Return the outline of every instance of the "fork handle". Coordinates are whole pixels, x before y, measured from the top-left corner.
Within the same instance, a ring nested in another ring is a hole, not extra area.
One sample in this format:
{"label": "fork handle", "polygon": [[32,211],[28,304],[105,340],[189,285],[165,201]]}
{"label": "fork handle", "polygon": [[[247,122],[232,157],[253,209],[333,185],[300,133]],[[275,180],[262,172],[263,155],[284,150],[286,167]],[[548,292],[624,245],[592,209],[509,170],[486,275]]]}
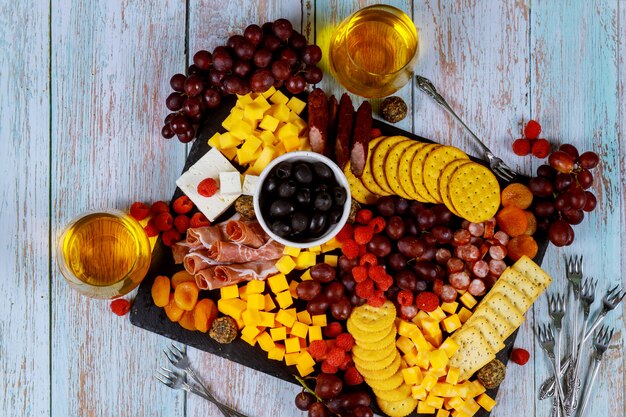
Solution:
{"label": "fork handle", "polygon": [[202,391],[205,395],[203,397],[217,406],[225,417],[229,417],[232,415],[239,417],[246,417],[246,416],[233,409],[225,404],[220,402],[213,396],[194,370],[190,366],[184,370],[198,385]]}
{"label": "fork handle", "polygon": [[585,387],[585,392],[583,401],[578,413],[576,417],[584,417],[587,405],[588,405],[589,401],[592,391],[595,380],[599,370],[600,364],[600,360],[595,359],[594,361],[592,373],[590,374],[590,378]]}
{"label": "fork handle", "polygon": [[247,416],[233,409],[226,405],[219,402],[212,396],[205,393],[204,389],[201,390],[194,386],[190,385],[188,391],[196,395],[201,397],[217,406],[220,410],[224,416],[229,417],[232,415],[239,417],[247,417]]}
{"label": "fork handle", "polygon": [[[553,375],[549,377],[541,384],[540,389],[539,399],[542,400],[550,397],[554,394],[555,382],[555,376]],[[567,370],[571,363],[571,357],[569,357],[564,361],[562,361],[561,366],[559,372],[559,377],[563,376]]]}
{"label": "fork handle", "polygon": [[581,343],[586,342],[593,334],[593,333],[596,329],[602,322],[608,313],[608,310],[604,309],[600,312],[600,313],[598,317],[596,318],[591,326],[586,332],[583,337],[583,339]]}
{"label": "fork handle", "polygon": [[478,137],[464,122],[454,111],[451,107],[435,88],[431,81],[424,77],[416,75],[416,86],[422,91],[432,98],[439,105],[449,112],[464,128],[476,142],[477,144],[487,156],[490,161],[495,156]]}

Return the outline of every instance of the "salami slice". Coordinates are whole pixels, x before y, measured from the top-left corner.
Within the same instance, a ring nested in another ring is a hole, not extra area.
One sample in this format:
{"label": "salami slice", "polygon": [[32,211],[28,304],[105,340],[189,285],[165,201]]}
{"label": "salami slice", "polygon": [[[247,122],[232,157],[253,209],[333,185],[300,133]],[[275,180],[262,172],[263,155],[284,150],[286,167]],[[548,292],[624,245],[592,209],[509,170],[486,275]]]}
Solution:
{"label": "salami slice", "polygon": [[470,277],[468,273],[464,271],[456,272],[449,275],[448,280],[453,287],[458,290],[466,290],[470,283]]}
{"label": "salami slice", "polygon": [[499,245],[492,245],[489,249],[489,253],[490,257],[494,260],[503,260],[506,256],[507,254],[507,250],[505,246]]}
{"label": "salami slice", "polygon": [[509,240],[509,236],[503,231],[499,231],[494,234],[493,238],[500,242],[500,244],[505,246],[507,245]]}
{"label": "salami slice", "polygon": [[368,146],[370,138],[370,134],[372,129],[372,111],[371,104],[366,99],[359,107],[356,113],[354,133],[350,153],[350,167],[353,174],[357,177],[361,177],[365,168],[368,156]]}
{"label": "salami slice", "polygon": [[473,279],[470,283],[467,290],[472,296],[481,296],[485,294],[486,289],[485,285],[483,281],[479,279]]}
{"label": "salami slice", "polygon": [[482,260],[477,260],[474,264],[472,268],[472,273],[478,278],[484,278],[489,274],[490,268],[489,270],[489,265],[486,261]]}
{"label": "salami slice", "polygon": [[445,284],[447,285],[443,285],[441,292],[441,296],[440,297],[442,301],[450,303],[455,301],[457,297],[457,292],[455,288],[450,285]]}
{"label": "salami slice", "polygon": [[473,222],[469,224],[468,229],[471,235],[475,237],[482,237],[484,233],[485,229],[485,227],[483,223],[475,223]]}
{"label": "salami slice", "polygon": [[492,274],[497,277],[499,277],[504,271],[507,267],[504,261],[500,260],[495,260],[493,259],[489,261],[489,266],[490,274]]}
{"label": "salami slice", "polygon": [[463,271],[464,267],[464,263],[461,259],[455,258],[451,258],[447,261],[446,266],[448,273],[454,273],[458,272]]}
{"label": "salami slice", "polygon": [[465,229],[460,229],[456,231],[455,231],[453,235],[452,245],[455,246],[461,246],[469,244],[471,240],[471,235],[469,231]]}
{"label": "salami slice", "polygon": [[342,170],[349,161],[350,159],[350,149],[352,133],[354,122],[354,108],[351,100],[348,94],[344,93],[341,98],[338,111],[337,132],[335,146],[335,159],[338,165]]}
{"label": "salami slice", "polygon": [[492,218],[484,222],[484,233],[483,237],[486,239],[492,238],[494,235],[496,222],[495,218]]}
{"label": "salami slice", "polygon": [[324,152],[327,140],[328,130],[328,123],[329,119],[328,114],[328,103],[327,98],[323,90],[317,88],[309,94],[308,101],[308,113],[309,141],[313,152],[320,153]]}
{"label": "salami slice", "polygon": [[468,245],[464,245],[456,248],[455,252],[460,259],[468,262],[472,262],[477,261],[480,257],[480,250],[475,246],[470,244]]}
{"label": "salami slice", "polygon": [[439,248],[435,255],[436,262],[442,265],[446,265],[447,261],[451,258],[451,253],[448,249],[444,248]]}

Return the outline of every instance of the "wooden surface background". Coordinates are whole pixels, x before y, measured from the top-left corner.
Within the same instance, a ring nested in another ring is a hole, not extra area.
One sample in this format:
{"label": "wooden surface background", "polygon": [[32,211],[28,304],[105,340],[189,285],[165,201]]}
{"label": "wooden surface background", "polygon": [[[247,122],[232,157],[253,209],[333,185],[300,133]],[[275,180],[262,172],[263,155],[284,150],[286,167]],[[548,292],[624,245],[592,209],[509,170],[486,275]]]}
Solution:
{"label": "wooden surface background", "polygon": [[[0,304],[0,414],[7,416],[217,416],[217,410],[197,398],[168,390],[151,378],[154,368],[164,363],[161,351],[169,340],[142,330],[109,312],[108,302],[84,298],[69,290],[58,272],[54,256],[57,236],[69,219],[86,210],[109,207],[125,209],[135,200],[151,201],[170,198],[185,159],[187,147],[175,141],[165,141],[159,136],[171,74],[183,71],[191,55],[200,48],[211,49],[248,24],[286,16],[312,40],[327,44],[331,27],[369,1],[260,0],[63,1],[0,2],[0,141],[3,153],[0,168],[0,293],[4,299]],[[431,79],[458,112],[495,152],[523,172],[530,174],[540,161],[513,156],[509,145],[520,133],[520,121],[538,117],[550,142],[575,144],[582,150],[595,149],[603,159],[593,188],[599,197],[598,209],[576,228],[576,242],[567,249],[549,248],[543,266],[554,277],[553,291],[565,288],[563,256],[578,253],[585,255],[587,273],[600,279],[600,287],[622,281],[626,270],[626,201],[624,192],[626,181],[626,2],[615,0],[448,0],[392,1],[413,18],[420,34],[420,57],[415,71]],[[190,358],[219,397],[251,416],[298,416],[293,400],[297,387],[193,349]],[[536,400],[538,385],[548,373],[547,361],[533,342],[531,324],[547,321],[545,297],[540,299],[528,315],[516,344],[531,351],[531,362],[524,367],[509,365],[493,416],[549,416],[549,402]],[[624,305],[607,319],[619,329],[601,367],[591,416],[625,416]],[[466,134],[439,108],[409,85],[397,93],[411,103],[412,115],[400,123],[403,128],[446,144],[452,144],[476,153]],[[337,94],[339,86],[327,74],[321,86]]]}

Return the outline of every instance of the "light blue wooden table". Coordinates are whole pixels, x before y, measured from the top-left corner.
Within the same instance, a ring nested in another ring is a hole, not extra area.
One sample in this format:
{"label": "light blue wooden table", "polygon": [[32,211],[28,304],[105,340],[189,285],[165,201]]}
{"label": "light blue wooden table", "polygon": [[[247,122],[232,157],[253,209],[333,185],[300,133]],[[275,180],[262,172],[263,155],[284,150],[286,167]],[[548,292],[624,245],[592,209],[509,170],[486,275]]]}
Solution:
{"label": "light blue wooden table", "polygon": [[[0,7],[0,147],[0,296],[0,416],[216,416],[217,410],[200,400],[163,388],[150,375],[163,360],[161,352],[168,340],[129,325],[128,320],[111,315],[107,301],[89,300],[71,291],[60,277],[54,257],[55,239],[67,220],[85,210],[109,207],[124,209],[134,200],[152,201],[171,197],[188,149],[176,141],[165,141],[159,135],[170,75],[182,71],[191,54],[201,48],[211,49],[248,24],[286,16],[313,41],[326,42],[332,26],[368,1],[211,0],[113,1],[3,1]],[[600,153],[602,161],[593,190],[599,197],[598,209],[576,228],[576,243],[566,249],[549,248],[543,266],[554,278],[553,290],[565,288],[563,256],[576,253],[585,254],[587,273],[599,278],[602,286],[622,281],[626,268],[626,196],[626,2],[614,0],[446,0],[392,1],[412,16],[420,35],[420,58],[415,71],[431,79],[487,144],[517,169],[529,174],[539,163],[538,159],[514,157],[509,144],[519,135],[521,119],[538,118],[551,143],[568,143]],[[297,387],[208,354],[191,350],[193,361],[219,397],[250,415],[259,417],[300,415],[292,404]],[[509,365],[493,416],[548,416],[550,404],[536,400],[538,383],[547,375],[547,362],[532,340],[531,324],[546,321],[546,305],[543,297],[528,315],[516,344],[531,351],[531,362],[524,367]],[[602,367],[591,416],[626,416],[623,306],[608,318],[618,330]],[[409,85],[399,92],[411,105],[412,115],[400,124],[408,130],[476,153],[465,133],[444,112]],[[336,83],[327,75],[321,85],[334,93],[340,92]]]}

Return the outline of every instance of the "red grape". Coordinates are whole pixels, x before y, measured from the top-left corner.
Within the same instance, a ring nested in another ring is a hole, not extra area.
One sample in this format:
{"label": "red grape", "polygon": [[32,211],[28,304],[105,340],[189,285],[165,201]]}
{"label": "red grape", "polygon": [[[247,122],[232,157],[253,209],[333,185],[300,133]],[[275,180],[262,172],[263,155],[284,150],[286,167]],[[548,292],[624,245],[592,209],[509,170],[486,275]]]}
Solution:
{"label": "red grape", "polygon": [[273,22],[272,29],[274,34],[282,41],[287,41],[292,35],[293,31],[293,27],[290,21],[286,19],[282,18]]}
{"label": "red grape", "polygon": [[217,87],[221,86],[223,79],[226,75],[226,71],[219,71],[213,68],[209,72],[209,83],[213,86]]}
{"label": "red grape", "polygon": [[335,268],[325,263],[320,263],[310,268],[310,274],[312,279],[320,282],[325,283],[330,282],[334,280],[336,276],[336,272]]}
{"label": "red grape", "polygon": [[288,61],[290,65],[296,65],[298,61],[298,55],[296,51],[290,48],[286,48],[281,50],[279,54],[278,59],[284,59]]}
{"label": "red grape", "polygon": [[376,203],[376,207],[378,211],[382,216],[386,217],[390,217],[394,215],[396,207],[394,198],[391,196],[383,196],[378,199]]}
{"label": "red grape", "polygon": [[563,173],[567,173],[571,172],[574,167],[574,159],[568,154],[563,151],[554,151],[549,157],[549,163],[551,167],[558,171]]}
{"label": "red grape", "polygon": [[583,208],[585,204],[586,200],[586,196],[585,191],[580,188],[576,188],[568,192],[569,194],[570,206],[572,209],[579,210]]}
{"label": "red grape", "polygon": [[213,54],[213,66],[216,70],[220,71],[224,71],[226,72],[230,71],[233,65],[233,59],[229,52],[227,48],[222,46],[218,46],[220,47],[215,48]]}
{"label": "red grape", "polygon": [[539,217],[545,218],[550,216],[554,214],[555,209],[555,205],[552,201],[548,200],[537,200],[535,204],[534,213]]}
{"label": "red grape", "polygon": [[409,208],[409,201],[403,198],[398,198],[396,201],[396,213],[402,215],[406,214],[408,212]]}
{"label": "red grape", "polygon": [[241,78],[235,75],[227,75],[223,80],[223,85],[226,91],[230,94],[235,94],[239,92],[243,86],[243,83]]}
{"label": "red grape", "polygon": [[435,214],[436,218],[435,223],[437,225],[447,225],[451,223],[453,218],[453,213],[443,204],[434,205],[431,209]]}
{"label": "red grape", "polygon": [[172,138],[175,134],[170,125],[169,124],[165,124],[162,128],[161,132],[162,136],[166,139],[168,139]]}
{"label": "red grape", "polygon": [[322,52],[320,47],[316,45],[309,45],[304,48],[301,58],[303,62],[308,65],[315,65],[321,60],[322,56]]}
{"label": "red grape", "polygon": [[181,134],[177,134],[177,136],[180,142],[185,143],[192,141],[195,135],[195,131],[193,127],[194,126],[189,126],[185,133]]}
{"label": "red grape", "polygon": [[244,32],[244,37],[248,40],[254,45],[258,45],[261,41],[263,34],[262,28],[255,24],[254,24],[247,26]]}
{"label": "red grape", "polygon": [[579,156],[579,153],[576,147],[570,144],[562,144],[559,148],[559,150],[564,152],[571,156],[575,161]]}
{"label": "red grape", "polygon": [[244,36],[240,35],[233,35],[228,38],[226,45],[229,48],[234,49],[239,45],[245,40]]}
{"label": "red grape", "polygon": [[185,116],[179,114],[174,117],[170,123],[170,125],[173,131],[178,135],[184,135],[187,131],[190,126],[189,122]]}
{"label": "red grape", "polygon": [[164,120],[164,124],[169,124],[173,118],[178,114],[175,113],[169,113]]}
{"label": "red grape", "polygon": [[327,311],[330,305],[328,301],[323,294],[319,294],[318,296],[311,300],[307,302],[306,308],[308,312],[312,315],[316,315],[323,314]]}
{"label": "red grape", "polygon": [[339,300],[331,304],[330,309],[331,315],[337,320],[347,320],[351,314],[352,306],[349,300],[345,297],[341,297]]}
{"label": "red grape", "polygon": [[184,90],[187,95],[192,97],[202,93],[204,88],[202,80],[198,75],[190,75],[186,80],[184,84]]}
{"label": "red grape", "polygon": [[587,169],[592,169],[596,167],[598,165],[599,161],[599,157],[595,152],[587,151],[589,152],[585,152],[578,157],[578,162],[581,167]]}
{"label": "red grape", "polygon": [[[340,282],[334,281],[336,282],[330,282],[324,289],[324,293],[329,302],[334,303],[338,301],[344,297],[344,286]],[[316,282],[312,280],[302,281],[305,282]],[[298,286],[300,286],[301,282]]]}
{"label": "red grape", "polygon": [[193,117],[201,114],[202,110],[202,100],[198,97],[187,97],[185,100],[182,111],[188,116]]}
{"label": "red grape", "polygon": [[408,290],[415,291],[417,287],[417,276],[412,271],[408,270],[402,270],[397,273],[394,278],[396,283],[399,288]]}
{"label": "red grape", "polygon": [[272,63],[271,70],[272,74],[276,80],[285,80],[290,77],[291,73],[291,66],[286,60],[282,59]]}
{"label": "red grape", "polygon": [[394,240],[398,240],[404,236],[405,232],[405,225],[403,220],[398,216],[393,216],[388,219],[385,229],[386,234],[390,238]]}
{"label": "red grape", "polygon": [[187,72],[188,76],[195,75],[200,75],[202,72],[198,66],[194,64],[193,64],[188,67]]}
{"label": "red grape", "polygon": [[570,232],[573,236],[573,230],[569,224],[565,220],[560,219],[556,220],[550,225],[548,233],[549,240],[556,246],[559,247],[566,246],[568,241],[570,240]]}
{"label": "red grape", "polygon": [[320,282],[312,280],[306,280],[299,283],[296,288],[296,293],[300,299],[307,301],[311,300],[321,293],[322,288]]}
{"label": "red grape", "polygon": [[181,109],[184,103],[184,97],[181,93],[177,92],[172,92],[166,99],[166,106],[169,110],[173,111],[177,111]]}
{"label": "red grape", "polygon": [[539,166],[537,169],[537,176],[542,177],[550,180],[550,179],[554,178],[555,172],[555,170],[549,165],[544,164],[544,165]]}
{"label": "red grape", "polygon": [[428,230],[432,228],[435,224],[436,220],[436,215],[432,209],[424,209],[418,214],[417,219],[418,225],[421,230]]}
{"label": "red grape", "polygon": [[568,173],[558,173],[555,179],[554,186],[557,191],[563,191],[567,189],[572,183],[572,175]]}
{"label": "red grape", "polygon": [[258,93],[262,93],[266,91],[271,88],[274,82],[274,79],[270,70],[266,69],[259,69],[254,72],[250,78],[250,86],[253,92]]}
{"label": "red grape", "polygon": [[560,194],[555,198],[554,203],[554,208],[559,211],[562,211],[570,208],[571,206],[569,192],[565,192]]}
{"label": "red grape", "polygon": [[269,66],[272,62],[272,54],[270,50],[262,48],[263,49],[258,49],[255,53],[253,57],[253,61],[255,65],[259,68],[265,68]]}
{"label": "red grape", "polygon": [[453,233],[450,227],[440,225],[433,227],[431,231],[436,240],[438,244],[442,245],[451,242],[453,235]]}
{"label": "red grape", "polygon": [[211,53],[205,50],[200,50],[194,54],[193,59],[194,64],[201,70],[206,71],[210,69],[212,62],[212,57]]}
{"label": "red grape", "polygon": [[554,190],[552,183],[548,180],[544,178],[540,177],[535,177],[530,180],[528,186],[530,190],[534,196],[542,197],[546,197],[551,196]]}
{"label": "red grape", "polygon": [[249,60],[245,60],[245,61],[240,60],[236,62],[235,63],[232,70],[233,73],[238,76],[244,78],[249,74],[252,68],[252,65]]}
{"label": "red grape", "polygon": [[292,35],[289,40],[289,45],[294,48],[298,50],[299,50],[305,47],[307,42],[306,39],[303,35],[299,33],[294,31]]}
{"label": "red grape", "polygon": [[408,236],[400,239],[397,244],[399,252],[405,256],[409,258],[415,258],[421,255],[425,250],[425,246],[421,239],[413,236]]}
{"label": "red grape", "polygon": [[315,84],[319,83],[322,79],[323,77],[323,73],[321,69],[315,66],[307,66],[304,72],[304,77],[307,83],[311,84]]}
{"label": "red grape", "polygon": [[357,283],[356,282],[353,277],[350,273],[347,273],[342,275],[340,280],[345,289],[345,291],[352,292],[354,291]]}
{"label": "red grape", "polygon": [[236,56],[240,59],[245,61],[251,59],[255,53],[255,48],[253,44],[249,41],[244,38],[233,48]]}
{"label": "red grape", "polygon": [[399,253],[393,253],[387,257],[387,264],[389,268],[395,271],[401,271],[405,269],[407,265],[406,258],[405,256]]}
{"label": "red grape", "polygon": [[268,35],[264,37],[262,45],[265,48],[272,52],[276,51],[280,46],[281,45],[280,41],[276,36],[272,35]]}
{"label": "red grape", "polygon": [[566,221],[571,225],[575,225],[579,224],[583,221],[584,217],[584,213],[582,210],[568,209],[563,212],[563,216]]}
{"label": "red grape", "polygon": [[170,81],[170,85],[172,89],[178,92],[183,92],[184,90],[184,85],[186,78],[186,76],[182,74],[176,74],[171,77]]}
{"label": "red grape", "polygon": [[594,179],[592,174],[588,169],[582,168],[580,172],[578,172],[577,177],[578,182],[582,188],[586,190],[586,189],[590,188],[593,184]]}
{"label": "red grape", "polygon": [[391,251],[392,247],[389,238],[381,234],[375,234],[372,238],[367,244],[367,250],[371,253],[378,257],[384,257],[388,255]]}
{"label": "red grape", "polygon": [[203,95],[203,99],[206,106],[208,108],[212,109],[218,107],[220,103],[221,99],[221,97],[217,90],[210,88],[209,88],[204,91]]}
{"label": "red grape", "polygon": [[298,75],[294,75],[289,78],[288,79],[286,83],[287,90],[293,94],[298,94],[303,92],[306,86],[306,82],[304,78],[302,76]]}
{"label": "red grape", "polygon": [[594,210],[596,206],[597,202],[596,198],[594,194],[588,191],[585,191],[586,199],[585,206],[584,204],[583,210],[587,212],[590,212]]}
{"label": "red grape", "polygon": [[320,373],[317,378],[315,389],[315,394],[324,400],[330,399],[335,397],[341,393],[343,386],[341,379],[335,375],[330,374]]}
{"label": "red grape", "polygon": [[297,395],[295,399],[295,404],[298,409],[303,411],[307,411],[309,406],[315,402],[316,402],[316,399],[311,393],[303,391]]}
{"label": "red grape", "polygon": [[267,35],[272,34],[273,34],[273,22],[265,22],[261,27],[263,34]]}
{"label": "red grape", "polygon": [[330,417],[330,413],[325,405],[319,402],[314,402],[309,406],[308,411],[308,417]]}

